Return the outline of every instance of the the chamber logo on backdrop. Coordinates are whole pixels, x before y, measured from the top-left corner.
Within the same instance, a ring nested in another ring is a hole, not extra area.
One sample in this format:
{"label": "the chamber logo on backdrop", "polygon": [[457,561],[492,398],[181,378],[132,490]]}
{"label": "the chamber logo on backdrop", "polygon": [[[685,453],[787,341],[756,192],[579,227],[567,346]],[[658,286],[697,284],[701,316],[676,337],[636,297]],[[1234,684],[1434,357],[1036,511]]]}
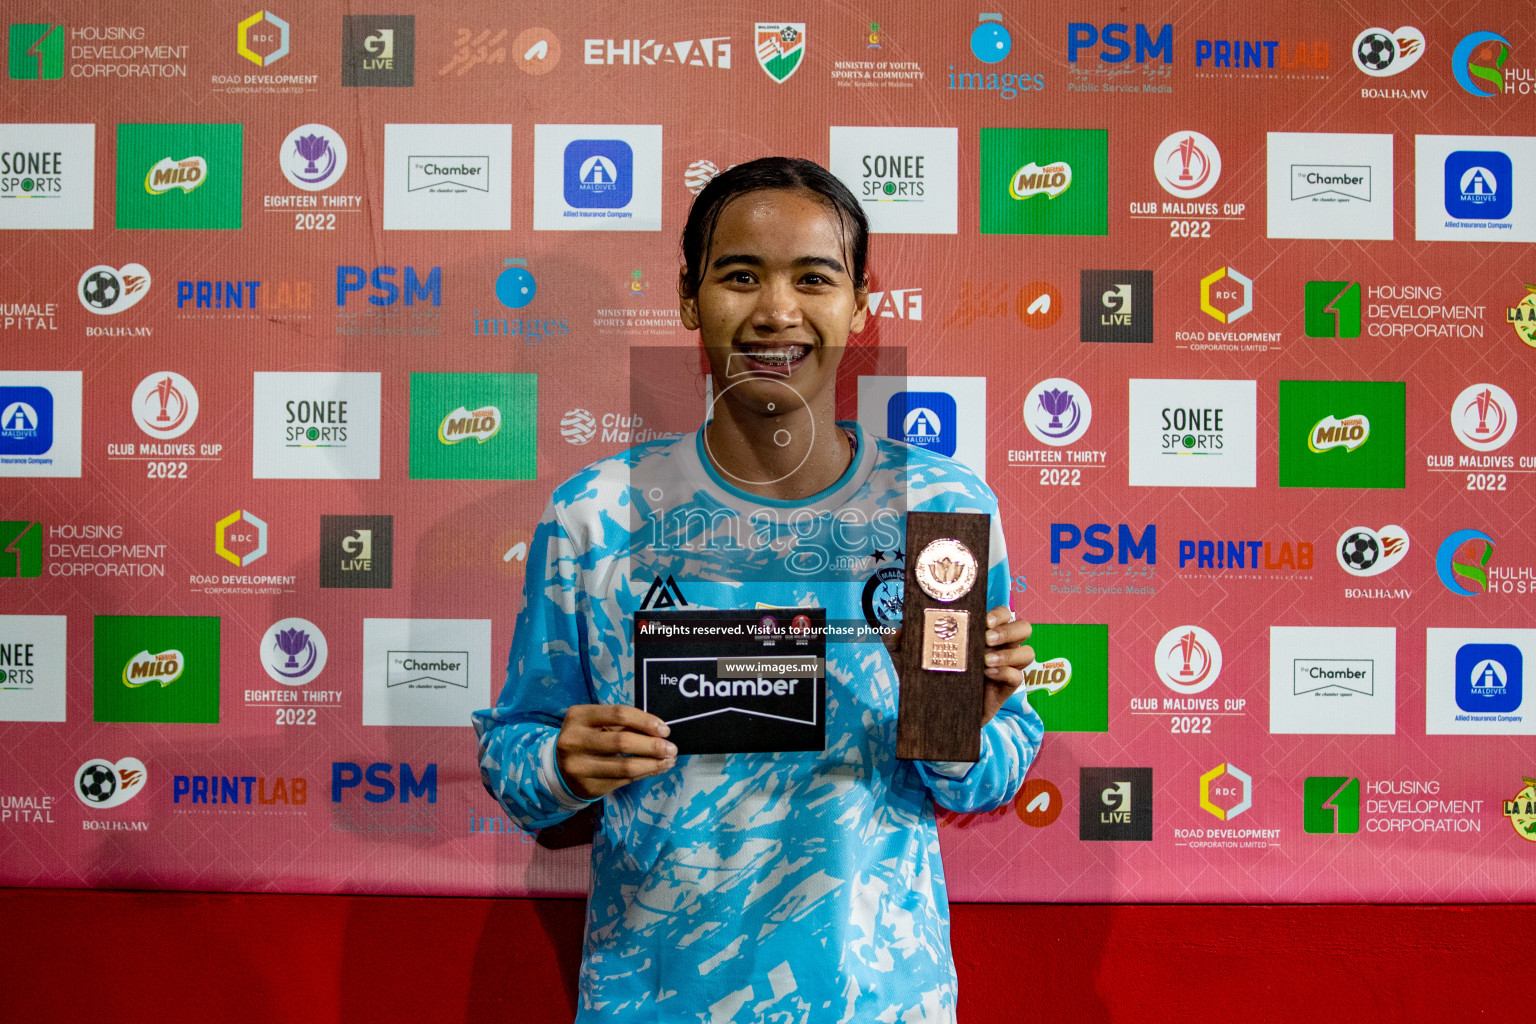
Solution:
{"label": "the chamber logo on backdrop", "polygon": [[1107,235],[1108,148],[1106,131],[1094,129],[982,129],[980,136],[980,167],[979,212],[981,234]]}
{"label": "the chamber logo on backdrop", "polygon": [[587,65],[639,67],[663,66],[713,68],[724,70],[731,68],[732,48],[730,36],[688,39],[672,42],[644,39],[586,38],[583,43],[583,63]]}
{"label": "the chamber logo on backdrop", "polygon": [[1416,239],[1427,240],[1536,242],[1536,137],[1420,135],[1415,137]]}
{"label": "the chamber logo on backdrop", "polygon": [[81,371],[0,371],[0,477],[81,477],[81,453],[83,388]]}
{"label": "the chamber logo on backdrop", "polygon": [[955,233],[957,229],[958,185],[958,130],[954,128],[908,127],[834,127],[830,127],[829,167],[861,202],[873,233]]}
{"label": "the chamber logo on backdrop", "polygon": [[1406,385],[1401,382],[1352,381],[1281,381],[1278,386],[1278,478],[1280,487],[1366,488],[1404,488],[1406,473]]}
{"label": "the chamber logo on backdrop", "polygon": [[490,698],[491,621],[440,619],[363,619],[363,704],[362,721],[365,726],[431,726],[458,727]]}
{"label": "the chamber logo on backdrop", "polygon": [[[1071,67],[1072,79],[1068,84],[1068,91],[1118,94],[1172,93],[1173,25],[1164,24],[1155,28],[1142,24],[1073,22],[1067,25],[1067,59]],[[1129,62],[1135,63],[1135,81],[1131,80]]]}
{"label": "the chamber logo on backdrop", "polygon": [[61,24],[40,24],[14,23],[9,26],[7,71],[10,80],[60,80],[64,75],[65,26]]}
{"label": "the chamber logo on backdrop", "polygon": [[1081,766],[1079,770],[1080,841],[1151,841],[1153,837],[1153,769],[1149,767],[1132,767],[1114,768]]}
{"label": "the chamber logo on backdrop", "polygon": [[[124,804],[142,791],[147,780],[147,768],[139,758],[126,757],[114,762],[99,758],[88,759],[75,771],[73,790],[82,803],[94,810],[107,810]],[[139,831],[147,827],[144,822],[124,822],[120,824],[135,826],[132,830]]]}
{"label": "the chamber logo on backdrop", "polygon": [[1303,786],[1303,831],[1310,834],[1357,834],[1360,830],[1360,782],[1357,777],[1316,776],[1305,778]]}
{"label": "the chamber logo on backdrop", "polygon": [[1153,342],[1153,272],[1149,270],[1081,270],[1080,275],[1080,341],[1098,343],[1149,343]]}
{"label": "the chamber logo on backdrop", "polygon": [[255,372],[253,383],[253,479],[377,479],[379,475],[380,430],[380,373],[282,372]]}
{"label": "the chamber logo on backdrop", "polygon": [[1038,659],[1025,671],[1022,686],[1031,706],[1040,714],[1047,732],[1108,732],[1108,626],[1101,624],[1035,624],[1031,640]]}
{"label": "the chamber logo on backdrop", "polygon": [[1490,452],[1502,448],[1513,438],[1518,422],[1518,409],[1511,395],[1500,386],[1489,383],[1477,383],[1464,388],[1452,403],[1450,417],[1452,429],[1459,441],[1467,448],[1480,452]]}
{"label": "the chamber logo on backdrop", "polygon": [[119,124],[117,128],[115,228],[120,229],[239,229],[242,225],[243,175],[243,127],[239,124]]}
{"label": "the chamber logo on backdrop", "polygon": [[1396,525],[1389,525],[1376,529],[1362,526],[1346,529],[1340,536],[1336,545],[1336,555],[1339,565],[1351,576],[1370,577],[1382,574],[1397,565],[1406,556],[1410,541],[1405,529]]}
{"label": "the chamber logo on backdrop", "polygon": [[218,723],[220,707],[220,619],[213,616],[119,616],[96,615],[94,625],[94,721],[100,723]]}
{"label": "the chamber logo on backdrop", "polygon": [[658,125],[535,125],[534,184],[534,230],[590,230],[657,231],[661,230],[661,173],[662,127]]}
{"label": "the chamber logo on backdrop", "polygon": [[782,84],[798,70],[804,58],[806,45],[806,23],[754,23],[754,49],[759,66],[775,83]]}
{"label": "the chamber logo on backdrop", "polygon": [[1536,629],[1436,628],[1426,629],[1426,730],[1429,735],[1536,735],[1536,715],[1529,714],[1525,704],[1524,666],[1536,648]]}
{"label": "the chamber logo on backdrop", "polygon": [[415,20],[413,15],[343,15],[341,85],[345,87],[411,87],[414,83],[414,54]]}
{"label": "the chamber logo on backdrop", "polygon": [[1129,485],[1134,486],[1256,487],[1257,398],[1255,381],[1184,379],[1130,379],[1129,384]]}
{"label": "the chamber logo on backdrop", "polygon": [[[128,263],[119,268],[103,264],[90,267],[83,272],[77,284],[77,293],[82,305],[88,312],[103,316],[115,315],[131,309],[147,296],[152,280],[149,270],[140,263]],[[148,336],[151,328],[129,328],[138,336]],[[92,329],[87,328],[87,337],[93,336]]]}
{"label": "the chamber logo on backdrop", "polygon": [[94,228],[95,124],[4,124],[0,126],[0,229],[89,229]]}
{"label": "the chamber logo on backdrop", "polygon": [[274,623],[265,631],[260,644],[260,658],[262,666],[269,677],[279,683],[290,686],[304,686],[314,681],[323,671],[328,660],[328,644],[322,631],[309,620],[298,617],[288,617]]}
{"label": "the chamber logo on backdrop", "polygon": [[963,63],[958,70],[953,63],[948,66],[948,90],[989,92],[1010,101],[1022,92],[1043,90],[1045,86],[1043,75],[1008,71],[986,70],[991,66],[1004,63],[1013,53],[1013,38],[999,13],[981,13],[968,41],[971,58],[983,66],[978,69],[975,64]]}
{"label": "the chamber logo on backdrop", "polygon": [[857,394],[858,421],[871,436],[889,438],[957,459],[984,480],[986,475],[986,379],[981,377],[931,377],[859,376]]}
{"label": "the chamber logo on backdrop", "polygon": [[392,587],[392,533],[393,517],[389,515],[322,515],[320,519],[319,586],[326,589],[388,589]]}
{"label": "the chamber logo on backdrop", "polygon": [[1270,132],[1267,136],[1267,236],[1271,238],[1298,238],[1388,240],[1393,239],[1393,135],[1385,134],[1308,133]]}
{"label": "the chamber logo on backdrop", "polygon": [[412,373],[410,380],[410,479],[479,479],[530,480],[535,478],[537,446],[531,442],[536,433],[537,375],[532,373]]}
{"label": "the chamber logo on backdrop", "polygon": [[1390,735],[1396,732],[1396,629],[1389,627],[1307,627],[1271,626],[1269,633],[1269,732],[1275,734],[1344,735]]}
{"label": "the chamber logo on backdrop", "polygon": [[67,635],[67,617],[62,615],[0,615],[0,721],[19,722],[62,722],[66,721]]}
{"label": "the chamber logo on backdrop", "polygon": [[512,134],[511,124],[385,124],[384,205],[383,223],[386,230],[511,230]]}

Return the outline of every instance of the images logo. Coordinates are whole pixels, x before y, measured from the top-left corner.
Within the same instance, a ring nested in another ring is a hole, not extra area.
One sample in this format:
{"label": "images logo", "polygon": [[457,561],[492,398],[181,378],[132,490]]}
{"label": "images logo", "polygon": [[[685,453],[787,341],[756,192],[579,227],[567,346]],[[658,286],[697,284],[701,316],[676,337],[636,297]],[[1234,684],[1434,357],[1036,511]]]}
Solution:
{"label": "images logo", "polygon": [[1511,158],[1505,152],[1457,150],[1445,157],[1444,174],[1445,210],[1453,218],[1487,221],[1507,219],[1513,209],[1513,171]]}
{"label": "images logo", "polygon": [[320,588],[354,588],[387,589],[392,587],[392,515],[322,515],[320,539]]}
{"label": "images logo", "polygon": [[125,311],[136,305],[147,295],[151,282],[150,272],[142,264],[130,263],[120,268],[103,265],[92,266],[82,274],[77,286],[77,293],[84,308],[97,315],[114,315]]}
{"label": "images logo", "polygon": [[130,658],[124,666],[122,676],[123,685],[134,688],[156,681],[163,687],[173,682],[181,676],[185,659],[180,651],[171,650],[153,654],[144,649]]}
{"label": "images logo", "polygon": [[972,31],[969,43],[972,54],[977,60],[988,64],[1001,62],[1009,56],[1012,46],[1011,34],[1002,23],[1001,14],[980,14],[978,26]]}
{"label": "images logo", "polygon": [[303,618],[289,617],[278,621],[268,628],[261,642],[260,650],[263,668],[274,681],[291,686],[299,686],[307,684],[319,676],[325,667],[328,657],[328,647],[324,635],[314,624]]}
{"label": "images logo", "polygon": [[[1457,82],[1466,92],[1479,97],[1487,97],[1506,92],[1503,68],[1509,56],[1509,41],[1501,35],[1488,31],[1478,31],[1468,35],[1459,42],[1452,55],[1452,70]],[[1486,83],[1491,88],[1484,88],[1481,83]]]}
{"label": "images logo", "polygon": [[1518,412],[1511,396],[1499,386],[1491,384],[1474,384],[1464,389],[1453,403],[1451,414],[1452,429],[1463,445],[1477,451],[1492,451],[1504,446],[1512,437],[1518,422]]}
{"label": "images logo", "polygon": [[[1219,150],[1208,138],[1199,132],[1185,131],[1169,135],[1159,146],[1154,157],[1154,173],[1163,189],[1173,195],[1188,198],[1196,198],[1209,192],[1219,181],[1222,166]],[[1167,26],[1168,31],[1171,40],[1171,26]]]}
{"label": "images logo", "polygon": [[24,386],[0,386],[0,454],[11,456],[41,455],[49,451],[54,444],[54,406],[52,393],[46,387]]}
{"label": "images logo", "polygon": [[805,52],[805,23],[755,23],[755,51],[759,64],[767,75],[776,83],[783,83],[798,70]]}
{"label": "images logo", "polygon": [[343,15],[342,85],[350,87],[411,87],[414,83],[414,16]]}
{"label": "images logo", "polygon": [[628,205],[633,195],[633,150],[621,139],[580,139],[567,144],[564,154],[564,191],[566,204],[579,209],[619,209]]}
{"label": "images logo", "polygon": [[945,392],[912,392],[899,392],[890,398],[887,405],[887,436],[902,440],[915,447],[931,450],[946,456],[953,456],[956,449],[957,406],[953,396]]}
{"label": "images logo", "polygon": [[[1250,278],[1230,267],[1222,267],[1201,279],[1200,307],[1203,312],[1222,323],[1232,323],[1247,315],[1253,309],[1253,283]],[[1231,308],[1228,312],[1217,306],[1218,302]],[[1229,281],[1226,285],[1219,284],[1224,280]]]}
{"label": "images logo", "polygon": [[1304,782],[1303,829],[1308,834],[1354,834],[1360,831],[1359,779],[1352,777],[1307,777]]}
{"label": "images logo", "polygon": [[[1436,572],[1442,584],[1453,593],[1464,596],[1473,596],[1489,591],[1489,580],[1486,568],[1491,559],[1494,548],[1494,540],[1483,532],[1473,529],[1462,529],[1451,533],[1439,546],[1436,557]],[[1483,544],[1480,556],[1475,556],[1471,564],[1455,559],[1464,546],[1476,543]],[[1471,589],[1459,582],[1457,576],[1469,581],[1479,589]]]}
{"label": "images logo", "polygon": [[148,436],[169,439],[176,438],[186,433],[196,422],[199,409],[198,395],[191,382],[181,375],[172,371],[161,371],[150,375],[143,379],[134,392],[131,409],[136,423]]}
{"label": "images logo", "polygon": [[1523,777],[1524,787],[1512,798],[1503,801],[1503,815],[1509,819],[1518,836],[1528,841],[1536,842],[1536,779]]}
{"label": "images logo", "polygon": [[[1401,382],[1349,381],[1279,381],[1278,479],[1280,487],[1379,488],[1404,488],[1406,472],[1405,384]],[[1342,449],[1345,455],[1329,454],[1333,449]]]}
{"label": "images logo", "polygon": [[94,721],[98,723],[218,723],[220,701],[220,619],[215,616],[97,616],[94,625]]}
{"label": "images logo", "polygon": [[147,771],[142,761],[132,757],[126,757],[114,763],[99,758],[88,760],[77,769],[74,781],[74,792],[83,803],[97,810],[109,809],[125,803],[141,791],[147,778]]}
{"label": "images logo", "polygon": [[1080,839],[1084,841],[1151,841],[1153,830],[1153,768],[1109,768],[1080,766]]}
{"label": "images logo", "polygon": [[510,258],[505,260],[505,268],[496,279],[494,288],[497,299],[505,307],[511,309],[522,309],[532,302],[537,292],[537,286],[535,278],[527,268],[526,261],[520,258]]}
{"label": "images logo", "polygon": [[1368,440],[1370,432],[1369,420],[1364,415],[1355,415],[1340,419],[1331,415],[1326,415],[1314,425],[1308,436],[1308,447],[1314,454],[1340,448],[1352,453]]}
{"label": "images logo", "polygon": [[[259,67],[269,66],[288,54],[290,47],[290,26],[285,20],[265,11],[258,11],[240,22],[237,27],[237,53]],[[264,55],[253,48],[252,44],[270,50]],[[264,30],[255,28],[265,22],[272,28]],[[271,29],[276,30],[275,40]]]}
{"label": "images logo", "polygon": [[1084,342],[1102,342],[1151,343],[1153,339],[1153,272],[1144,270],[1082,270],[1080,276],[1080,340]]}
{"label": "images logo", "polygon": [[[1200,775],[1200,807],[1219,820],[1227,821],[1240,815],[1252,807],[1252,781],[1251,776],[1232,765],[1224,763]],[[1221,781],[1225,776],[1229,781]]]}
{"label": "images logo", "polygon": [[1305,335],[1312,338],[1353,338],[1361,335],[1361,288],[1359,282],[1325,281],[1308,281],[1305,285]]}
{"label": "images logo", "polygon": [[1523,296],[1517,305],[1506,309],[1506,319],[1514,328],[1518,337],[1528,346],[1536,348],[1536,285],[1525,285],[1527,294]]}
{"label": "images logo", "polygon": [[[537,374],[466,373],[460,374],[412,373],[410,393],[410,479],[533,479],[536,471],[536,446],[530,442],[536,428]],[[460,444],[472,437],[474,445]]]}
{"label": "images logo", "polygon": [[1523,701],[1523,657],[1519,646],[1499,643],[1469,643],[1458,648],[1455,658],[1455,701],[1462,711],[1474,714],[1500,714],[1519,710]]}
{"label": "images logo", "polygon": [[1222,651],[1216,640],[1209,632],[1198,626],[1181,626],[1169,631],[1157,645],[1155,667],[1157,674],[1164,684],[1176,692],[1185,695],[1198,694],[1209,688],[1218,679],[1222,666]]}
{"label": "images logo", "polygon": [[1103,624],[1036,624],[1031,641],[1040,658],[1024,671],[1023,688],[1032,706],[1040,715],[1048,732],[1108,732],[1108,626]]}
{"label": "images logo", "polygon": [[[236,510],[215,523],[215,549],[217,554],[238,567],[248,566],[267,553],[267,526],[264,521],[245,510]],[[239,554],[229,548],[232,543],[235,548],[244,550],[245,554]]]}
{"label": "images logo", "polygon": [[119,124],[117,132],[116,214],[115,225],[118,229],[238,229],[242,226],[243,164],[243,127],[239,124]]}
{"label": "images logo", "polygon": [[36,578],[42,576],[42,545],[43,523],[31,521],[0,521],[0,578]]}
{"label": "images logo", "polygon": [[64,50],[65,28],[63,24],[13,24],[9,26],[8,53],[8,73],[11,80],[61,80],[64,72]]}
{"label": "images logo", "polygon": [[1389,525],[1376,530],[1366,527],[1350,528],[1341,534],[1336,549],[1337,561],[1345,571],[1355,576],[1366,577],[1378,575],[1395,566],[1406,555],[1409,545],[1409,536],[1401,526]]}
{"label": "images logo", "polygon": [[304,191],[320,191],[329,188],[339,182],[346,169],[348,157],[346,145],[339,133],[325,125],[311,122],[293,129],[285,139],[280,150],[280,169],[290,184]]}
{"label": "images logo", "polygon": [[1069,446],[1080,439],[1088,429],[1092,419],[1092,404],[1086,392],[1072,381],[1064,378],[1050,378],[1036,384],[1025,398],[1023,413],[1026,427],[1039,442],[1055,447]]}
{"label": "images logo", "polygon": [[1418,61],[1425,49],[1425,39],[1421,31],[1411,26],[1403,26],[1392,32],[1379,28],[1367,28],[1356,37],[1353,48],[1354,60],[1358,69],[1373,77],[1393,76],[1406,70]]}
{"label": "images logo", "polygon": [[1107,235],[1107,131],[1094,129],[985,129],[981,130],[980,230],[985,234]]}

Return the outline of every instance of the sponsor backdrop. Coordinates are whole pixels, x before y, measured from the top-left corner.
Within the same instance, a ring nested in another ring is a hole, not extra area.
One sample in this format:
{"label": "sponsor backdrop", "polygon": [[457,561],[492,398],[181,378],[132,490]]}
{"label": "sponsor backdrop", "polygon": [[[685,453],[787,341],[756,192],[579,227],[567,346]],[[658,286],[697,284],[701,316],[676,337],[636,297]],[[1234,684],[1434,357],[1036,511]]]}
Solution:
{"label": "sponsor backdrop", "polygon": [[[676,319],[677,240],[691,197],[719,170],[768,153],[827,163],[866,204],[872,226],[871,320],[839,379],[839,407],[867,429],[963,459],[998,492],[1018,612],[1038,623],[1028,693],[1052,733],[1019,799],[989,815],[939,815],[952,894],[968,900],[1500,900],[1536,898],[1536,715],[1533,500],[1536,295],[1536,42],[1524,4],[1168,4],[1131,15],[1104,2],[1028,13],[1022,5],[816,4],[400,5],[352,15],[340,5],[141,4],[127,11],[43,0],[7,10],[0,121],[0,477],[0,881],[7,884],[416,893],[581,893],[586,849],[548,849],[505,821],[480,787],[468,717],[500,688],[532,529],[553,486],[593,459],[700,423],[707,381],[680,382],[700,400],[631,404],[630,361],[697,344]],[[871,622],[900,607],[902,551],[854,552]],[[686,606],[690,579],[633,580],[647,608]]]}

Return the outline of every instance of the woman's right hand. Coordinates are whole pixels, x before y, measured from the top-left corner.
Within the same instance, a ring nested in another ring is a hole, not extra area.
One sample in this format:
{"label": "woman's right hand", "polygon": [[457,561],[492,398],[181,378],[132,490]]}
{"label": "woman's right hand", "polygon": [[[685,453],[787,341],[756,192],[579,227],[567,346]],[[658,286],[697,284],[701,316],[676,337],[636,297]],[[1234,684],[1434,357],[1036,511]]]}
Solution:
{"label": "woman's right hand", "polygon": [[588,704],[572,706],[567,710],[557,739],[556,754],[558,768],[573,794],[584,799],[597,799],[636,779],[660,774],[676,764],[677,748],[665,739],[671,729],[657,717],[628,705]]}

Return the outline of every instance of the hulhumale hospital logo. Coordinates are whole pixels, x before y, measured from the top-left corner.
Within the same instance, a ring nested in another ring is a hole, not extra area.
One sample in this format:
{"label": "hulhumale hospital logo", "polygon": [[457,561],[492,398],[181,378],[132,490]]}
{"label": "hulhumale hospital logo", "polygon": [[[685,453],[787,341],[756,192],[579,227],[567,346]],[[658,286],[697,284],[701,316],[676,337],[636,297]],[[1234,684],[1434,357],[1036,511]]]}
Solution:
{"label": "hulhumale hospital logo", "polygon": [[[1436,556],[1436,572],[1442,584],[1453,593],[1464,596],[1475,596],[1489,591],[1487,567],[1492,557],[1495,541],[1488,535],[1476,529],[1462,529],[1452,533],[1441,543]],[[1457,557],[1464,547],[1475,552],[1470,559],[1466,556]],[[1468,545],[1481,544],[1480,552]]]}
{"label": "hulhumale hospital logo", "polygon": [[1465,36],[1453,51],[1452,70],[1457,82],[1467,92],[1480,98],[1506,93],[1506,84],[1503,70],[1509,56],[1509,41],[1503,36],[1491,31],[1478,31]]}

